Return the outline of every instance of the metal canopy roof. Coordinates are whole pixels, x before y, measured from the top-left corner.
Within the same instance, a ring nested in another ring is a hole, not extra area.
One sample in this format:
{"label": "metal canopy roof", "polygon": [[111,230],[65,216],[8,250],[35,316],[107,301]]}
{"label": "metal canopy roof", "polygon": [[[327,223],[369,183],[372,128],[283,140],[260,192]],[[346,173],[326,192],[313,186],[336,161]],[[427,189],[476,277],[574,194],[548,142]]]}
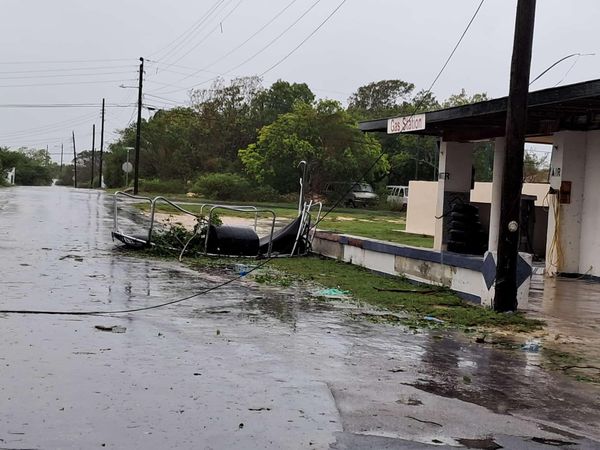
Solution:
{"label": "metal canopy roof", "polygon": [[[548,136],[558,131],[567,130],[587,131],[600,129],[600,79],[559,87],[546,89],[529,93],[527,135],[529,141],[536,141],[536,137]],[[487,139],[504,136],[506,119],[507,97],[439,110],[426,113],[426,126],[424,130],[411,131],[405,134],[438,136],[448,141],[467,141]],[[387,132],[388,118],[359,122],[359,129],[364,132]]]}

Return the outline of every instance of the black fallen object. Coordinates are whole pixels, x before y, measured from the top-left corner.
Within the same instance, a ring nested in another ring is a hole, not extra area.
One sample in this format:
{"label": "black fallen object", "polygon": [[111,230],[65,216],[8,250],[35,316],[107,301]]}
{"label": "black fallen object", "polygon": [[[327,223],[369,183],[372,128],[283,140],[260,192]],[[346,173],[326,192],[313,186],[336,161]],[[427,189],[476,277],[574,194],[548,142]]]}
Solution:
{"label": "black fallen object", "polygon": [[[290,223],[273,234],[272,245],[271,252],[279,254],[291,254],[294,249],[294,245],[297,237],[299,228],[302,222],[302,216],[298,216],[295,220]],[[269,248],[270,234],[260,239],[260,254],[264,255],[268,253]],[[301,254],[305,252],[307,246],[302,232],[294,253]]]}
{"label": "black fallen object", "polygon": [[211,254],[234,256],[262,256],[269,254],[269,246],[272,241],[271,250],[271,254],[289,255],[293,252],[300,254],[306,253],[307,245],[302,233],[295,250],[294,249],[299,228],[302,223],[302,217],[300,216],[293,221],[281,229],[273,233],[272,240],[270,234],[259,239],[255,231],[247,227],[223,226],[210,226],[207,247],[207,252]]}
{"label": "black fallen object", "polygon": [[259,237],[253,229],[247,227],[225,226],[227,225],[216,226],[210,225],[208,232],[207,252],[213,254],[231,256],[257,256],[259,249]]}

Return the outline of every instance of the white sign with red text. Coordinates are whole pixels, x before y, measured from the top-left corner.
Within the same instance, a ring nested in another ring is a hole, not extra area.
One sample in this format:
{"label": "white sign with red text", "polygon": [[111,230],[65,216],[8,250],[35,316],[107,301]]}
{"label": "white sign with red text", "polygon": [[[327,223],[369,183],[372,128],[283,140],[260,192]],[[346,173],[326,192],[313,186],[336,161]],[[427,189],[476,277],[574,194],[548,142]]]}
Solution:
{"label": "white sign with red text", "polygon": [[420,130],[424,130],[426,127],[426,114],[419,114],[410,116],[388,119],[387,128],[387,133],[392,134],[408,132]]}

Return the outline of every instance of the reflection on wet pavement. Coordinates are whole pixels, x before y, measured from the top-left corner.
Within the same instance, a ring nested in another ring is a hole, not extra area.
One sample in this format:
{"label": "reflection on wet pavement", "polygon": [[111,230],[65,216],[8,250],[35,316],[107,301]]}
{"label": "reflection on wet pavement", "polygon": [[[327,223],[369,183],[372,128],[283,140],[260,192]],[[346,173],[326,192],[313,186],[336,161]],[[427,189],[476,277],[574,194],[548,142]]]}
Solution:
{"label": "reflection on wet pavement", "polygon": [[[375,324],[360,318],[360,306],[322,302],[311,298],[303,287],[276,289],[244,280],[190,301],[138,314],[81,317],[8,315],[0,316],[1,374],[0,447],[17,448],[245,448],[338,448],[447,448],[470,442],[494,442],[506,448],[555,448],[545,440],[578,442],[573,448],[599,448],[581,436],[600,437],[600,389],[540,368],[540,355],[492,348],[450,333],[415,333],[406,327]],[[19,188],[0,190],[0,269],[3,308],[102,310],[146,306],[179,298],[224,280],[222,275],[195,272],[172,261],[137,259],[115,248],[110,239],[110,199],[101,192],[54,188]],[[125,327],[125,333],[100,332],[96,325]]]}
{"label": "reflection on wet pavement", "polygon": [[588,363],[600,367],[600,283],[584,279],[560,278],[544,278],[541,274],[533,275],[528,309],[532,315],[543,318],[548,324],[547,330],[551,340],[561,344],[563,348],[573,353],[584,355]]}

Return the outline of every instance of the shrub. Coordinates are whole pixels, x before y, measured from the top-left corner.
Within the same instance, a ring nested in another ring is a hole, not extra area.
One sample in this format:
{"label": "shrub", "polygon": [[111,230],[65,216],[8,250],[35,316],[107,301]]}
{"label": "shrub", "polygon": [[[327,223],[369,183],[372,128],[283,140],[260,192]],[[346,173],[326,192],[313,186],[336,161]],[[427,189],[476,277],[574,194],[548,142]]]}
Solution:
{"label": "shrub", "polygon": [[280,196],[278,192],[273,188],[269,186],[258,186],[248,192],[251,200],[259,202],[276,202],[280,201]]}
{"label": "shrub", "polygon": [[170,180],[148,179],[139,179],[139,187],[140,191],[147,192],[159,193],[172,194],[181,194],[186,193],[187,190],[185,185],[182,181],[178,180]]}
{"label": "shrub", "polygon": [[200,176],[192,188],[192,192],[213,200],[242,200],[253,199],[250,184],[246,179],[236,174],[230,173],[213,173]]}

